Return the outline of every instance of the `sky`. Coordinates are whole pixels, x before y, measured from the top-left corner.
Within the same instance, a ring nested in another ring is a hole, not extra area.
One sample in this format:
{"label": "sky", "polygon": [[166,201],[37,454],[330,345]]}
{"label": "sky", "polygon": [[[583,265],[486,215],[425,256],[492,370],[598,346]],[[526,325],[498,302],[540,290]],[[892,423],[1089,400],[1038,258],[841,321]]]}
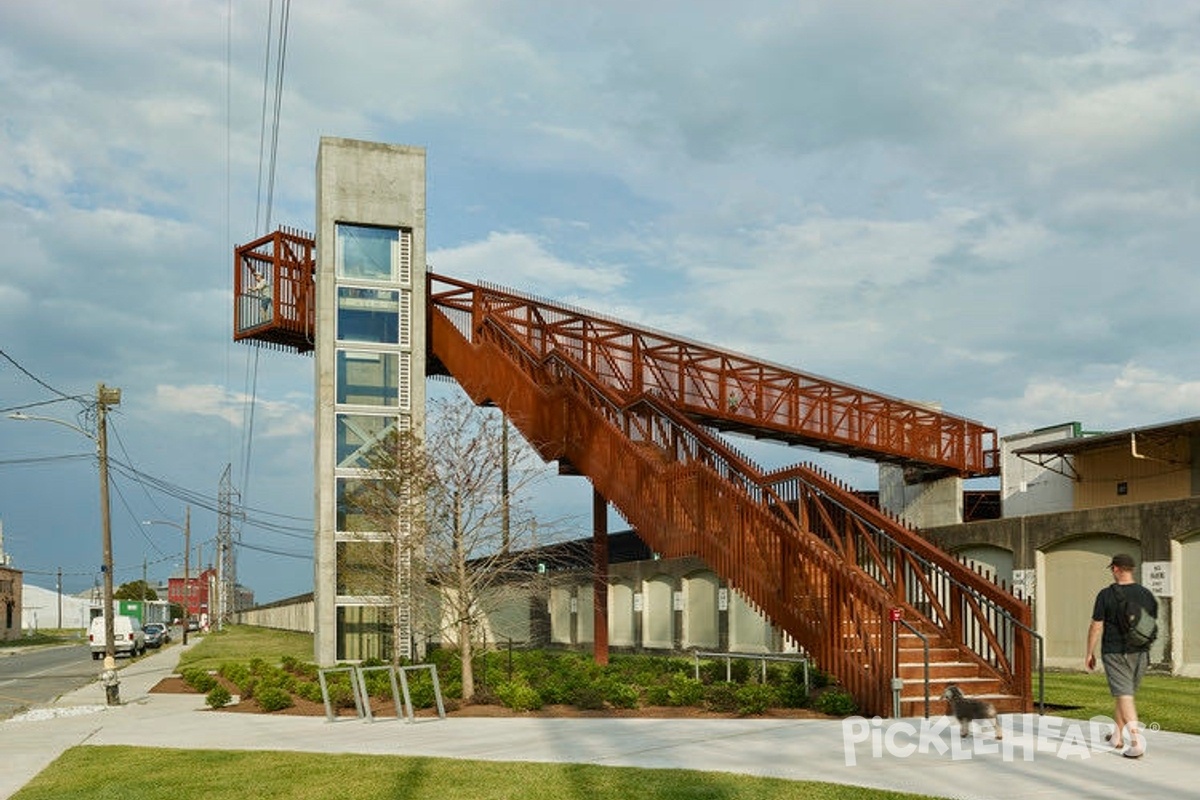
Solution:
{"label": "sky", "polygon": [[[30,583],[80,592],[100,581],[98,478],[85,408],[100,382],[123,391],[109,418],[115,582],[162,579],[181,568],[183,517],[191,507],[192,563],[213,561],[220,479],[226,468],[245,512],[237,575],[263,602],[311,591],[313,360],[232,343],[232,248],[282,224],[313,231],[316,147],[325,134],[427,148],[427,264],[440,274],[501,284],[904,399],[932,402],[1007,435],[1074,420],[1089,430],[1114,430],[1200,416],[1200,271],[1195,267],[1200,214],[1200,11],[1198,2],[765,2],[559,2],[326,0],[290,5],[278,116],[274,116],[281,0],[57,0],[0,5],[0,510],[5,550]],[[761,462],[816,460],[863,489],[875,486],[875,466],[796,449],[740,444]],[[581,478],[552,478],[547,491],[589,534],[590,491]],[[68,424],[9,420],[15,410]]]}

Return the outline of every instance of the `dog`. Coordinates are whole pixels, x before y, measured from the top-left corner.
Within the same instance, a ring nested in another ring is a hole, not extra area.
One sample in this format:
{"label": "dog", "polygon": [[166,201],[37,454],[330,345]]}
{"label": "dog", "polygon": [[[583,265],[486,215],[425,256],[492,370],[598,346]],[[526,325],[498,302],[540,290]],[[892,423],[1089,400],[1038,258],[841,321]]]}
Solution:
{"label": "dog", "polygon": [[997,718],[997,713],[994,706],[990,703],[982,700],[966,698],[957,685],[949,685],[942,696],[948,703],[951,714],[960,722],[960,733],[963,737],[970,735],[970,725],[973,720],[990,720],[996,740],[1003,740],[1003,733]]}

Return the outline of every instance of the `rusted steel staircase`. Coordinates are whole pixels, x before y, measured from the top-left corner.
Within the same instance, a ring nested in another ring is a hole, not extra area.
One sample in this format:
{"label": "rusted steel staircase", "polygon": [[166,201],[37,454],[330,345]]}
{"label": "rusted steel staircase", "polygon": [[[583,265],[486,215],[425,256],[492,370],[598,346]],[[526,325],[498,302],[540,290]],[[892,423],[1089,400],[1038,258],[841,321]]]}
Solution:
{"label": "rusted steel staircase", "polygon": [[[988,697],[1005,711],[1029,711],[1032,637],[1029,608],[814,468],[801,465],[765,474],[711,429],[727,429],[914,465],[935,473],[991,474],[995,469],[994,433],[972,422],[585,313],[504,290],[429,275],[430,371],[452,375],[475,402],[497,404],[543,457],[587,476],[654,550],[668,557],[697,555],[802,646],[855,696],[864,714],[893,714],[892,676],[903,678],[901,715],[923,714],[927,687],[934,703],[948,683],[958,683],[968,695]],[[895,609],[914,630],[889,620]]]}
{"label": "rusted steel staircase", "polygon": [[[765,474],[715,433],[728,431],[897,463],[929,476],[997,474],[996,432],[975,422],[751,358],[500,289],[429,275],[429,372],[452,375],[476,402],[500,406],[545,459],[587,476],[654,550],[667,556],[697,555],[840,680],[867,714],[892,714],[891,677],[903,678],[901,715],[916,715],[950,683],[959,683],[969,695],[990,697],[1004,712],[1031,709],[1032,632],[1028,607],[812,467],[800,465]],[[234,338],[306,354],[314,348],[314,243],[308,234],[282,230],[236,249]],[[897,609],[905,622],[890,621]]]}

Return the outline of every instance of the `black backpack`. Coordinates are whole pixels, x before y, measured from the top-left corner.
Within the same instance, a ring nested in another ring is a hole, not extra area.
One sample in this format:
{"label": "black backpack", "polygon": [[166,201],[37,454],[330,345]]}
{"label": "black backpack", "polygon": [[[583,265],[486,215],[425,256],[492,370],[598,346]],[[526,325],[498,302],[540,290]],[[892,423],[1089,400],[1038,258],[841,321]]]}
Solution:
{"label": "black backpack", "polygon": [[1113,584],[1113,592],[1117,601],[1118,623],[1127,649],[1131,651],[1147,650],[1157,638],[1157,620],[1139,603],[1130,601],[1119,584]]}

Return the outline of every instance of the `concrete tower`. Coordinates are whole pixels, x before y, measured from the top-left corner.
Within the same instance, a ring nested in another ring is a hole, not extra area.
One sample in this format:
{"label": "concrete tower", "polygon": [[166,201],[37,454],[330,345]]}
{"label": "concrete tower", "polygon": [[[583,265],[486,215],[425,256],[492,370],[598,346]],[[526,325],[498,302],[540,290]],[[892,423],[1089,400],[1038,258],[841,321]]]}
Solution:
{"label": "concrete tower", "polygon": [[[389,659],[394,645],[403,657],[416,655],[412,621],[412,583],[408,564],[395,551],[395,532],[410,532],[410,520],[398,519],[394,531],[382,531],[347,500],[360,482],[373,480],[364,460],[367,449],[394,429],[423,430],[425,401],[426,305],[425,254],[425,149],[327,137],[320,142],[317,166],[316,218],[315,555],[315,657],[319,664],[376,657]],[[399,581],[388,581],[361,566],[393,561]]]}

